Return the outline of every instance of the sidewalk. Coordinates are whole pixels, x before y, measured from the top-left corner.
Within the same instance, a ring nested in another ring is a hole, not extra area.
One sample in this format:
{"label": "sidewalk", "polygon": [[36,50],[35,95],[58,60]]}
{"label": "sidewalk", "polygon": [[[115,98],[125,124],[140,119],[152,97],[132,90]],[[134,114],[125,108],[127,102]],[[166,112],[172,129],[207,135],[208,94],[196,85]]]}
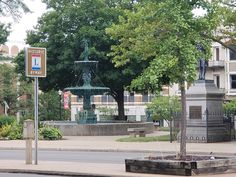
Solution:
{"label": "sidewalk", "polygon": [[[39,141],[39,150],[59,150],[82,151],[112,151],[135,152],[144,152],[142,153],[149,155],[156,152],[171,153],[177,153],[179,150],[179,143],[173,142],[174,143],[164,142],[157,142],[137,143],[117,142],[116,140],[121,137],[126,137],[124,136],[69,136],[64,138],[64,140],[56,141]],[[25,165],[25,161],[9,160],[0,159],[0,172],[8,172],[11,170],[19,172],[29,172],[51,174],[61,174],[68,175],[87,176],[84,174],[89,174],[90,176],[94,176],[98,175],[103,176],[117,176],[115,177],[124,176],[130,176],[149,177],[155,176],[166,177],[169,175],[157,175],[145,174],[125,173],[125,164],[82,163],[74,162],[59,162],[39,161],[39,165]],[[223,143],[212,143],[208,144],[196,143],[187,144],[187,153],[198,153],[211,154],[209,153],[224,155],[236,156],[236,142],[225,142]],[[0,141],[0,150],[7,149],[25,149],[25,140],[14,140],[12,141]],[[219,174],[213,176],[217,177],[219,176],[226,177],[232,177],[236,176],[236,174]],[[154,134],[161,134],[164,132],[157,132]]]}

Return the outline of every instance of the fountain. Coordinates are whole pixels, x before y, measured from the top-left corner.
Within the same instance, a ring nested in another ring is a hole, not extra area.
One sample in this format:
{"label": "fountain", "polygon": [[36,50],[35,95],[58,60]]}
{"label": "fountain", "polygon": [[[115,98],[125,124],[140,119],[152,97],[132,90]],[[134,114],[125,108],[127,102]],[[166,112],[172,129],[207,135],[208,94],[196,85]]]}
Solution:
{"label": "fountain", "polygon": [[76,116],[77,123],[72,121],[50,121],[44,122],[45,125],[56,127],[62,132],[63,136],[101,136],[124,135],[128,134],[127,128],[136,128],[141,127],[147,129],[146,133],[150,133],[153,132],[154,127],[152,122],[119,122],[113,121],[115,122],[106,122],[108,123],[97,122],[97,117],[94,112],[94,108],[91,104],[90,96],[95,95],[100,95],[110,91],[109,87],[100,87],[91,85],[93,72],[99,62],[88,60],[88,54],[89,54],[87,41],[85,39],[84,44],[83,61],[75,61],[76,67],[82,70],[82,77],[80,78],[83,82],[83,86],[78,86],[78,84],[74,87],[69,87],[64,89],[64,91],[69,91],[73,94],[79,96],[77,97],[83,98],[83,110],[77,113]]}
{"label": "fountain", "polygon": [[97,117],[91,104],[91,99],[90,99],[92,95],[101,95],[111,90],[107,87],[103,87],[93,86],[91,85],[92,75],[91,73],[93,72],[98,63],[98,61],[89,61],[88,56],[89,55],[88,44],[87,40],[84,40],[84,53],[83,51],[84,56],[84,60],[82,61],[75,61],[75,63],[77,67],[82,69],[82,76],[83,84],[82,86],[70,87],[64,89],[64,91],[69,91],[73,94],[78,96],[79,97],[83,97],[83,110],[79,112],[76,115],[76,119],[79,124],[88,124],[86,123],[92,124],[97,123]]}

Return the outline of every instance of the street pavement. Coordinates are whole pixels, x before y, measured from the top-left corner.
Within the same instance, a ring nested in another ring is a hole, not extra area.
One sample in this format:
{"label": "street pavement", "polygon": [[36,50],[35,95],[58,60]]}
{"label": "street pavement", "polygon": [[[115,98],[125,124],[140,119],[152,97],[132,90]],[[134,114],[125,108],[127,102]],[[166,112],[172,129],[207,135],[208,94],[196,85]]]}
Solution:
{"label": "street pavement", "polygon": [[[117,142],[116,139],[127,136],[65,136],[63,140],[55,141],[39,141],[38,148],[41,150],[86,151],[103,151],[108,152],[112,151],[127,152],[142,152],[144,156],[150,156],[156,153],[164,154],[167,153],[173,153],[175,154],[179,152],[179,143],[175,142],[172,143],[168,142]],[[30,173],[75,176],[101,176],[124,177],[153,177],[151,176],[160,177],[169,177],[169,175],[146,174],[130,173],[125,172],[125,164],[115,164],[72,162],[68,162],[42,161],[38,160],[38,165],[26,165],[25,161],[0,159],[0,172],[19,172]],[[187,144],[187,150],[188,154],[194,153],[195,154],[208,154],[219,155],[236,156],[236,140],[231,142],[215,143],[191,143]],[[25,140],[2,140],[0,143],[0,150],[19,149],[25,149]],[[236,173],[227,173],[223,174],[206,175],[206,176],[224,177],[235,177]],[[162,132],[156,131],[152,134],[147,135],[149,136],[165,134],[168,132]],[[205,176],[205,175],[198,175],[201,176]]]}

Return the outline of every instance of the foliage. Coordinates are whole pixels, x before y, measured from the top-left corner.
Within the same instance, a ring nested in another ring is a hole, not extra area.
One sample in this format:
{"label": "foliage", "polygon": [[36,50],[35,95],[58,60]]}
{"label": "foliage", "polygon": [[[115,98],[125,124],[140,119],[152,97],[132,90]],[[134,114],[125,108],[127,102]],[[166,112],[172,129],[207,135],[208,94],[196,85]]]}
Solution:
{"label": "foliage", "polygon": [[9,24],[7,25],[0,23],[0,44],[4,44],[7,40],[7,36],[8,37],[10,32],[9,31],[10,25]]}
{"label": "foliage", "polygon": [[62,139],[62,134],[59,129],[52,127],[45,126],[45,127],[40,128],[39,131],[39,136],[43,138],[45,140],[57,140]]}
{"label": "foliage", "polygon": [[3,60],[4,61],[9,60],[7,61],[12,61],[13,59],[13,57],[9,56],[0,55],[0,61]]}
{"label": "foliage", "polygon": [[[27,43],[33,46],[43,47],[47,48],[47,77],[40,81],[40,87],[43,91],[56,90],[62,90],[66,87],[82,84],[81,77],[81,70],[74,72],[74,60],[83,60],[83,47],[82,42],[85,37],[89,42],[89,53],[90,59],[99,61],[98,70],[97,74],[99,77],[94,78],[94,84],[108,87],[111,89],[110,93],[118,103],[118,110],[120,119],[124,118],[123,90],[126,86],[130,85],[131,80],[137,76],[137,75],[145,65],[141,62],[135,63],[135,62],[122,68],[115,68],[111,60],[113,58],[107,55],[110,51],[111,45],[116,43],[116,41],[109,38],[109,36],[105,33],[105,29],[113,23],[117,23],[119,15],[123,14],[123,9],[132,8],[134,2],[129,0],[124,1],[116,0],[84,0],[78,1],[74,0],[66,1],[44,0],[50,10],[41,17],[35,30],[29,31],[27,35]],[[16,62],[19,64],[18,71],[24,74],[24,59],[22,55]]]}
{"label": "foliage", "polygon": [[11,124],[5,124],[7,125],[3,125],[0,129],[0,137],[6,138],[9,134],[11,130]]}
{"label": "foliage", "polygon": [[8,105],[9,107],[9,112],[7,113],[11,113],[14,114],[16,110],[16,101],[17,97],[16,86],[17,76],[15,72],[14,71],[14,67],[8,64],[4,64],[0,65],[0,103],[3,105],[4,100]]}
{"label": "foliage", "polygon": [[[57,91],[53,90],[43,93],[41,93],[39,97],[39,120],[43,121],[46,120],[65,120],[65,111],[63,107],[62,108],[62,103],[60,103],[62,100],[61,94],[60,96]],[[61,113],[61,118],[60,116]]]}
{"label": "foliage", "polygon": [[97,107],[97,110],[103,115],[108,115],[112,116],[116,114],[117,110],[116,108],[113,108],[105,106],[99,106],[101,107]]}
{"label": "foliage", "polygon": [[14,119],[14,121],[9,123],[8,125],[8,123],[1,126],[0,131],[0,138],[3,137],[1,138],[6,138],[11,140],[22,139],[22,135],[23,129],[22,124],[18,124]]}
{"label": "foliage", "polygon": [[14,121],[16,121],[16,118],[12,116],[0,116],[0,128],[6,125],[10,125],[13,124]]}
{"label": "foliage", "polygon": [[7,16],[11,15],[15,20],[17,20],[21,17],[22,13],[22,11],[25,13],[30,12],[30,11],[26,4],[21,0],[1,0],[0,3],[0,15],[3,16]]}
{"label": "foliage", "polygon": [[33,113],[33,99],[31,96],[33,93],[33,87],[32,83],[28,82],[21,80],[23,81],[18,82],[18,76],[15,71],[15,68],[11,65],[7,64],[3,64],[1,65],[0,66],[0,104],[4,105],[3,104],[4,101],[9,105],[8,114],[13,115],[15,115],[17,111],[19,111],[24,112],[24,116],[32,117]]}
{"label": "foliage", "polygon": [[181,111],[181,105],[178,97],[176,96],[171,97],[165,96],[156,96],[152,101],[151,103],[147,105],[147,109],[151,112],[152,119],[155,120],[160,120],[164,119],[165,120],[169,120],[173,119],[173,114],[176,113],[180,113]]}
{"label": "foliage", "polygon": [[[131,62],[134,56],[141,56],[141,59],[149,62],[149,66],[144,69],[141,75],[134,80],[131,85],[134,88],[139,89],[160,90],[164,84],[169,85],[173,83],[178,83],[181,91],[182,114],[181,125],[180,154],[181,158],[186,157],[186,106],[185,83],[186,82],[192,83],[196,77],[196,66],[198,63],[199,58],[209,59],[210,53],[212,39],[206,38],[204,34],[213,35],[213,31],[218,24],[217,12],[218,12],[217,2],[210,2],[202,0],[191,1],[179,0],[171,0],[161,1],[147,0],[136,4],[133,9],[129,11],[127,9],[125,16],[119,18],[119,24],[113,24],[106,32],[112,36],[112,38],[119,41],[116,45],[112,46],[112,52],[109,54],[114,57],[114,61],[117,66],[122,66]],[[201,8],[206,10],[206,15],[196,17],[192,11],[197,8]],[[197,49],[198,44],[204,49],[202,50]]]}
{"label": "foliage", "polygon": [[235,115],[236,113],[236,100],[234,100],[236,99],[232,100],[229,102],[224,103],[223,105],[224,111],[228,114]]}
{"label": "foliage", "polygon": [[22,139],[23,135],[23,128],[22,124],[18,124],[17,122],[13,122],[15,123],[11,124],[11,128],[9,134],[8,133],[8,138],[11,140]]}

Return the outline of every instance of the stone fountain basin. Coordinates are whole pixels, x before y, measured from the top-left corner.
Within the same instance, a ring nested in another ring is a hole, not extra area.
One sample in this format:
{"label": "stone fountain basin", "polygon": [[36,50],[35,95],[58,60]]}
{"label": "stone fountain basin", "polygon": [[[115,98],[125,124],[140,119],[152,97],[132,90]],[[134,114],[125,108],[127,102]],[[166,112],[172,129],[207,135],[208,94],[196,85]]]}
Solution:
{"label": "stone fountain basin", "polygon": [[206,174],[231,172],[235,172],[236,166],[236,158],[222,157],[216,157],[212,158],[211,156],[187,156],[186,160],[179,160],[175,159],[176,155],[169,155],[171,156],[157,157],[148,157],[132,159],[125,159],[126,172],[142,173],[157,174],[177,175],[188,176],[202,174]]}
{"label": "stone fountain basin", "polygon": [[61,130],[63,136],[106,136],[123,135],[127,135],[129,134],[127,130],[129,128],[136,128],[143,127],[148,131],[145,133],[152,133],[154,129],[154,126],[152,122],[131,122],[133,123],[125,122],[120,123],[122,122],[113,123],[115,122],[107,123],[87,124],[77,124],[76,122],[56,121],[49,121],[43,123],[47,125],[55,127]]}

